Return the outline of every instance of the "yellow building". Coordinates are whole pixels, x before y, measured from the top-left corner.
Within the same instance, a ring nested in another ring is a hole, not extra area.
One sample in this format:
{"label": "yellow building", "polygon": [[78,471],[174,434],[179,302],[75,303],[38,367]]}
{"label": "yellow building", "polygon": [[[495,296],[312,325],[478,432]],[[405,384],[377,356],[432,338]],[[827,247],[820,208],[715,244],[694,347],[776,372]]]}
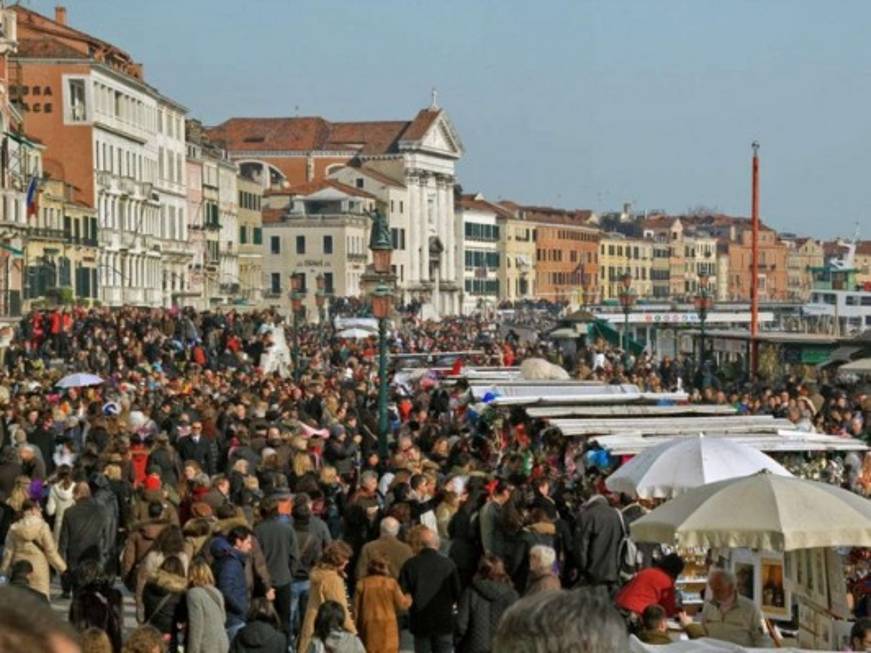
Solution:
{"label": "yellow building", "polygon": [[787,281],[788,299],[805,302],[809,300],[813,282],[811,268],[824,266],[824,252],[822,243],[810,238],[799,238],[792,240],[784,240],[788,248],[787,255]]}
{"label": "yellow building", "polygon": [[644,239],[629,238],[619,233],[604,233],[601,238],[599,248],[599,269],[601,293],[601,300],[617,300],[622,287],[622,276],[628,272],[632,277],[632,289],[638,298],[653,297],[652,274],[654,241]]}
{"label": "yellow building", "polygon": [[501,234],[500,243],[502,254],[499,273],[500,277],[500,300],[511,302],[532,299],[534,295],[536,272],[535,264],[536,256],[536,242],[534,225],[506,210],[498,214]]}
{"label": "yellow building", "polygon": [[871,241],[858,241],[854,257],[854,267],[856,270],[856,280],[859,285],[864,286],[871,284]]}
{"label": "yellow building", "polygon": [[239,258],[239,295],[249,303],[256,304],[262,299],[263,283],[263,250],[261,205],[262,201],[262,184],[240,175],[237,180],[238,194]]}
{"label": "yellow building", "polygon": [[62,181],[49,179],[43,182],[39,199],[39,209],[36,216],[31,219],[27,232],[27,242],[24,255],[26,268],[24,295],[27,309],[35,305],[69,304],[77,302],[89,305],[94,303],[99,295],[98,280],[98,222],[95,210],[72,200],[73,188]]}

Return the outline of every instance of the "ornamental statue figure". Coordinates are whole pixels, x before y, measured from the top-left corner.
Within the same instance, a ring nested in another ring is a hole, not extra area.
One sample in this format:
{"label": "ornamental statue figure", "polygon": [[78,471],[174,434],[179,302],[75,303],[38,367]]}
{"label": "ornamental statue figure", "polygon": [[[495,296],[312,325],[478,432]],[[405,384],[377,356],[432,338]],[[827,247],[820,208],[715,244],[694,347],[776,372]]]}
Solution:
{"label": "ornamental statue figure", "polygon": [[369,248],[373,250],[392,250],[392,239],[388,219],[380,210],[376,208],[369,214],[373,221],[370,235]]}

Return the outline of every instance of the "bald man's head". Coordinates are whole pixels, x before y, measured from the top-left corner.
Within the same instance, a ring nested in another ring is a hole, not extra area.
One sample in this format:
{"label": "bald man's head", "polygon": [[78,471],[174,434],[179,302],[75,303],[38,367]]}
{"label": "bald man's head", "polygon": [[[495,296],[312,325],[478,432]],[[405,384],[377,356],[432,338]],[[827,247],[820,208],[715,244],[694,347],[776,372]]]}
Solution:
{"label": "bald man's head", "polygon": [[420,534],[420,542],[422,547],[438,550],[440,545],[440,540],[438,534],[430,528],[422,528]]}
{"label": "bald man's head", "polygon": [[380,526],[380,533],[384,536],[392,536],[394,537],[398,535],[400,529],[400,525],[397,519],[388,516],[382,519]]}

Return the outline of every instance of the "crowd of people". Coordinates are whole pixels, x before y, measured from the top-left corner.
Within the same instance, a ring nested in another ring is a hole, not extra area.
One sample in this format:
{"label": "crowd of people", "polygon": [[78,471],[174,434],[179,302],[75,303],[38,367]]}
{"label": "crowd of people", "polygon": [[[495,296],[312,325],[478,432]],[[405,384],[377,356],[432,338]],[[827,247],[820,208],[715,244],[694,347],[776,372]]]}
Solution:
{"label": "crowd of people", "polygon": [[[333,339],[329,326],[305,326],[292,338],[299,344],[299,365],[288,374],[265,372],[262,365],[285,322],[272,310],[244,313],[130,308],[59,309],[29,314],[2,350],[0,381],[0,568],[17,600],[1,599],[0,650],[140,651],[345,653],[398,651],[405,637],[417,652],[624,651],[628,630],[655,641],[667,617],[684,618],[674,597],[674,581],[683,565],[677,556],[654,550],[639,568],[623,556],[628,524],[645,510],[627,497],[608,495],[602,483],[611,463],[590,443],[571,442],[520,410],[479,412],[464,383],[444,387],[427,375],[391,388],[387,455],[378,439],[377,342]],[[411,309],[392,333],[391,349],[408,354],[474,350],[467,363],[509,365],[535,355],[566,365],[576,377],[638,384],[653,391],[687,388],[695,401],[734,404],[747,413],[768,412],[788,418],[802,428],[867,437],[864,396],[790,379],[763,392],[707,386],[696,390],[682,361],[627,360],[600,342],[568,362],[555,347],[493,332],[479,317],[423,322]],[[767,637],[727,571],[716,570],[701,623],[686,623],[688,636],[709,635],[741,643],[765,644]],[[15,610],[69,598],[68,630],[57,624],[38,629],[16,627]],[[871,493],[871,457],[841,462],[842,482],[859,493]],[[57,381],[70,371],[99,374],[102,384],[59,389]],[[123,619],[125,597],[132,597],[138,627],[130,633]],[[868,615],[867,595],[857,596],[859,616]],[[557,648],[570,640],[582,648]]]}

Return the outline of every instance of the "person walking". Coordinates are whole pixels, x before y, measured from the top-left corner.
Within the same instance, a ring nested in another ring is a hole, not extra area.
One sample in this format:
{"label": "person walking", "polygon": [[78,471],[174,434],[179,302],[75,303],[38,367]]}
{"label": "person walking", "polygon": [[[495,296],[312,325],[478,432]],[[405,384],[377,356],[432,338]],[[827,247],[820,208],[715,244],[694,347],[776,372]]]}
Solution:
{"label": "person walking", "polygon": [[368,650],[382,652],[388,649],[366,647],[356,635],[346,630],[343,625],[347,619],[347,615],[343,606],[335,601],[326,601],[320,607],[315,620],[314,635],[307,653],[364,653]]}
{"label": "person walking", "polygon": [[409,613],[409,626],[414,638],[415,653],[450,653],[453,647],[454,616],[452,610],[459,599],[462,590],[457,569],[452,560],[438,553],[440,543],[437,533],[430,529],[422,527],[419,535],[421,547],[419,553],[407,561],[400,572],[399,582],[404,593],[412,596],[412,604]]}
{"label": "person walking", "polygon": [[264,554],[275,594],[275,608],[279,616],[281,628],[286,635],[290,636],[291,598],[293,572],[300,558],[296,535],[293,527],[279,511],[279,500],[271,496],[262,503],[261,510],[264,519],[255,527],[254,532]]}
{"label": "person walking", "polygon": [[[108,553],[107,544],[110,540],[107,533],[109,521],[103,507],[92,499],[89,485],[85,482],[80,482],[75,485],[74,493],[75,505],[67,509],[64,516],[59,543],[59,551],[73,576],[83,561],[91,559],[105,564]],[[66,586],[65,594],[69,593]]]}
{"label": "person walking", "polygon": [[270,601],[261,597],[253,599],[246,623],[238,632],[233,639],[230,646],[230,653],[288,653],[288,643],[287,636],[280,629],[279,617]]}
{"label": "person walking", "polygon": [[45,510],[46,514],[54,519],[52,530],[56,542],[60,540],[60,536],[64,515],[67,509],[75,504],[73,493],[75,485],[72,478],[70,466],[61,465],[57,470],[54,480],[51,485]]}
{"label": "person walking", "polygon": [[398,535],[400,528],[399,522],[394,517],[386,517],[381,520],[379,538],[365,544],[362,548],[357,562],[356,575],[359,580],[367,575],[369,564],[374,559],[382,559],[387,563],[389,572],[392,577],[397,578],[402,567],[408,559],[414,554],[408,544],[399,540]]}
{"label": "person walking", "polygon": [[107,633],[115,653],[121,650],[123,621],[122,603],[123,597],[120,591],[113,588],[112,583],[107,577],[101,564],[95,560],[85,560],[78,569],[75,584],[75,591],[70,606],[68,618],[70,622],[77,630],[82,631],[89,627],[98,628]]}
{"label": "person walking", "polygon": [[230,641],[245,625],[250,607],[250,595],[246,579],[246,561],[253,548],[253,532],[245,526],[237,526],[230,530],[226,536],[219,536],[212,543],[210,551],[214,559],[213,567],[218,588],[223,596],[226,609],[226,620],[225,625]]}
{"label": "person walking", "polygon": [[579,583],[583,585],[604,587],[610,592],[616,589],[619,578],[620,565],[619,560],[621,545],[625,532],[624,524],[619,512],[609,504],[607,498],[601,495],[594,495],[583,506],[577,519],[575,528],[574,549],[575,560],[580,574]]}
{"label": "person walking", "polygon": [[456,633],[459,640],[458,653],[489,653],[498,624],[503,614],[519,597],[512,585],[511,578],[507,573],[501,560],[491,554],[485,554],[480,562],[479,569],[470,587],[466,588],[459,601]]}
{"label": "person walking", "polygon": [[350,613],[347,597],[347,590],[345,580],[345,571],[352,554],[351,548],[341,540],[333,542],[325,549],[321,561],[312,571],[310,577],[311,585],[308,602],[297,644],[298,653],[307,652],[314,630],[314,623],[321,604],[330,600],[335,601],[342,606],[346,614],[344,629],[356,635],[356,628]]}
{"label": "person walking", "polygon": [[38,503],[27,500],[23,504],[20,518],[9,528],[1,566],[4,574],[7,574],[14,563],[20,560],[28,560],[33,568],[33,572],[29,575],[30,587],[50,599],[50,566],[60,573],[67,571],[67,565],[59,553],[48,525],[42,517],[41,509]]}
{"label": "person walking", "polygon": [[388,653],[399,653],[399,632],[397,620],[397,612],[407,610],[411,604],[411,597],[402,593],[398,583],[391,575],[388,563],[383,559],[376,558],[369,561],[365,576],[358,581],[354,600],[354,609],[358,631],[367,650]]}
{"label": "person walking", "polygon": [[186,622],[186,600],[187,580],[184,563],[177,557],[173,556],[165,559],[158,570],[154,573],[146,584],[143,591],[143,600],[146,622],[160,631],[172,651],[178,650],[177,642],[180,629]]}
{"label": "person walking", "polygon": [[188,575],[189,588],[186,595],[187,623],[185,653],[227,653],[230,643],[225,629],[226,615],[223,595],[215,586],[215,581],[211,569],[205,561],[199,558],[190,563]]}

